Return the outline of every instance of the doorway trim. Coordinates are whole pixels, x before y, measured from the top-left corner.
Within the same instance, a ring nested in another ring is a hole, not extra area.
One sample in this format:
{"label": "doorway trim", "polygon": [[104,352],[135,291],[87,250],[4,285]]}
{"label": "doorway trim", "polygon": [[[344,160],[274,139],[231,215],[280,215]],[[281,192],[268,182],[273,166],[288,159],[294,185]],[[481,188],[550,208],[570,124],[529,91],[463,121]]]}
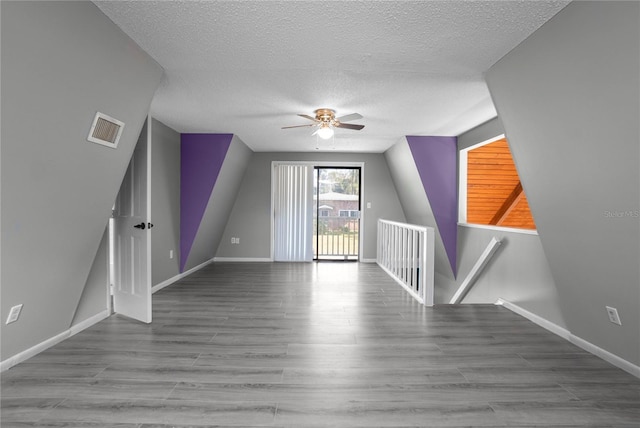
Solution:
{"label": "doorway trim", "polygon": [[[366,200],[365,175],[365,162],[361,161],[350,162],[326,160],[300,161],[293,160],[289,161],[281,160],[283,161],[271,161],[271,211],[270,250],[270,260],[274,261],[275,229],[275,170],[277,165],[307,165],[313,168],[317,167],[328,167],[347,168],[351,167],[356,168],[360,168],[360,197],[361,203]],[[359,257],[358,261],[363,261],[361,257],[364,251],[364,241],[365,243],[364,233],[360,233],[359,244]],[[360,218],[360,230],[364,232],[366,221],[365,209],[361,209]]]}

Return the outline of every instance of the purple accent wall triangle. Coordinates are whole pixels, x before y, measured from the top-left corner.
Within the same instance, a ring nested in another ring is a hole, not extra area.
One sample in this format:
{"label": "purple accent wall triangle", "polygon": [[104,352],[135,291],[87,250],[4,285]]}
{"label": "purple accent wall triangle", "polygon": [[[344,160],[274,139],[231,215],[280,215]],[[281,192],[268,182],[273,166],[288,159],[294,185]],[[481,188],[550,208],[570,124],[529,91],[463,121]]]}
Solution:
{"label": "purple accent wall triangle", "polygon": [[181,141],[180,224],[180,272],[183,272],[191,249],[222,165],[234,134],[181,134]]}
{"label": "purple accent wall triangle", "polygon": [[458,208],[457,193],[457,137],[425,136],[406,136],[411,151],[430,205],[436,221],[437,227],[446,251],[454,276],[456,275],[457,263],[457,212]]}

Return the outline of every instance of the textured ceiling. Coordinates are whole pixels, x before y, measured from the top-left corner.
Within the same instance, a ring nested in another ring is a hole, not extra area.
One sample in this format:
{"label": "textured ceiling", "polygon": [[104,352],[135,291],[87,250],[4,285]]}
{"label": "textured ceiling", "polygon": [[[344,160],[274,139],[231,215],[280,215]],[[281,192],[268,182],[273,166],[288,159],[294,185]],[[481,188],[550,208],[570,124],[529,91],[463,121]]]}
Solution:
{"label": "textured ceiling", "polygon": [[[151,115],[180,132],[203,133],[234,133],[255,151],[301,151],[332,150],[381,153],[405,135],[457,135],[497,115],[482,75],[486,70],[566,5],[566,1],[268,1],[95,1],[98,7],[165,69],[165,75],[152,103]],[[309,123],[296,113],[311,114],[320,107],[334,108],[339,116],[357,111],[365,118],[354,122],[366,125],[362,131],[338,129],[333,140],[317,140],[310,128],[280,130],[283,126]]]}

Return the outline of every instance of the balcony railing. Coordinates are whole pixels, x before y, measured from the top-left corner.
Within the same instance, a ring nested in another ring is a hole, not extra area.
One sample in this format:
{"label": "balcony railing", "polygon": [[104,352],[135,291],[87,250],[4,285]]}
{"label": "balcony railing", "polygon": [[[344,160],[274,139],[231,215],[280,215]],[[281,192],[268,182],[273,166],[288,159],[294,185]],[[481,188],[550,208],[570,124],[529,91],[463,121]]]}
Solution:
{"label": "balcony railing", "polygon": [[316,259],[335,260],[358,260],[359,244],[359,218],[347,217],[325,217],[321,216],[314,219],[317,223],[314,226],[315,233],[313,238],[314,254]]}
{"label": "balcony railing", "polygon": [[428,306],[432,306],[434,301],[434,258],[435,244],[433,228],[395,222],[379,219],[378,223],[377,246],[377,263],[418,301]]}

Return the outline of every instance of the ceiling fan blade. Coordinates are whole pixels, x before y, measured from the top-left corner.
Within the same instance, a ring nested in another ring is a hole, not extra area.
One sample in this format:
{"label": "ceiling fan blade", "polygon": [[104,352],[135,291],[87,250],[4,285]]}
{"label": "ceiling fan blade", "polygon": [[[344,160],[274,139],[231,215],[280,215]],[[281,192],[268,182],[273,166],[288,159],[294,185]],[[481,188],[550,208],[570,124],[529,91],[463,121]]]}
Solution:
{"label": "ceiling fan blade", "polygon": [[364,117],[363,116],[357,113],[354,113],[336,118],[337,121],[342,122],[350,121],[355,120],[361,119]]}
{"label": "ceiling fan blade", "polygon": [[290,126],[282,127],[281,129],[299,128],[302,127],[312,127],[317,125],[315,124],[308,124],[304,125],[300,125]]}
{"label": "ceiling fan blade", "polygon": [[338,123],[340,124],[336,125],[337,127],[355,130],[360,130],[364,128],[364,125],[352,124]]}
{"label": "ceiling fan blade", "polygon": [[304,114],[298,114],[298,116],[311,120],[315,122],[319,121],[315,118],[311,116]]}

